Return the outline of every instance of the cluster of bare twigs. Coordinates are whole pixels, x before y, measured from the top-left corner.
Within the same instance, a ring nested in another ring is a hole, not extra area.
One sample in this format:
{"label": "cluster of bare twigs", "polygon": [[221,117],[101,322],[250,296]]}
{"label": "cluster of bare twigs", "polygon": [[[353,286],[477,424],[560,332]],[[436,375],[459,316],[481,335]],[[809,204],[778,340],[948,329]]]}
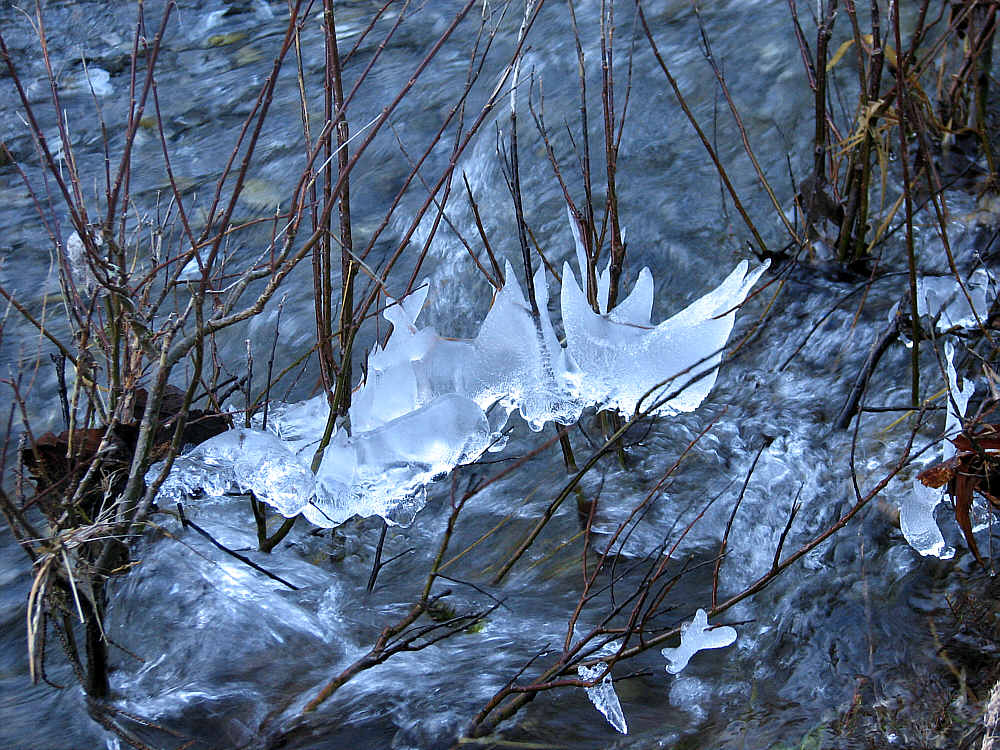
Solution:
{"label": "cluster of bare twigs", "polygon": [[[789,237],[785,248],[769,248],[658,48],[656,29],[640,3],[601,1],[598,61],[587,60],[572,1],[567,6],[578,61],[579,119],[571,153],[560,153],[545,118],[544,98],[521,63],[543,0],[494,7],[465,0],[382,111],[366,123],[352,119],[352,105],[396,33],[420,10],[420,3],[388,2],[375,12],[349,51],[339,45],[334,1],[289,0],[287,21],[272,64],[207,201],[197,202],[173,173],[170,144],[158,94],[158,58],[176,6],[169,1],[153,26],[140,3],[128,73],[128,112],[121,139],[104,141],[106,168],[96,195],[86,189],[95,179],[77,164],[67,122],[59,115],[55,140],[42,124],[42,107],[63,112],[40,3],[32,16],[51,94],[44,106],[31,99],[0,28],[0,58],[33,138],[35,153],[9,161],[31,194],[58,261],[61,298],[58,310],[39,315],[33,301],[0,286],[9,306],[45,339],[38,356],[5,382],[12,395],[5,458],[37,481],[33,493],[23,480],[0,494],[0,509],[35,570],[29,606],[29,650],[33,678],[44,680],[46,633],[56,632],[102,723],[138,748],[147,746],[115,712],[109,693],[107,639],[102,627],[109,581],[130,571],[129,545],[157,513],[156,494],[182,448],[224,428],[233,415],[222,406],[241,393],[245,407],[238,421],[268,410],[272,389],[313,367],[331,408],[324,439],[316,448],[314,470],[336,425],[345,425],[361,347],[357,336],[391,282],[396,299],[411,291],[439,225],[455,228],[445,211],[463,155],[509,96],[510,108],[500,149],[533,313],[540,315],[531,281],[538,261],[555,273],[526,218],[520,177],[524,103],[585,247],[585,295],[598,313],[597,268],[610,259],[609,309],[616,304],[627,253],[618,198],[619,156],[628,113],[635,48],[646,44],[716,168],[760,255],[785,260],[784,276],[809,257],[870,279],[882,273],[878,248],[897,230],[905,231],[910,335],[913,341],[912,408],[921,410],[914,220],[918,204],[930,203],[955,281],[963,282],[950,248],[941,154],[969,134],[987,162],[981,187],[993,189],[995,174],[987,114],[996,4],[976,0],[942,3],[935,18],[929,0],[920,3],[908,34],[902,34],[899,3],[871,2],[867,10],[829,0],[820,4],[813,51],[794,0],[787,6],[816,106],[811,172],[797,184],[796,217],[788,216],[758,161],[706,31],[700,39],[757,175]],[[569,496],[576,498],[582,539],[580,591],[561,649],[526,663],[468,724],[467,738],[486,737],[538,695],[557,688],[593,686],[575,671],[603,660],[610,670],[677,637],[671,592],[688,569],[674,554],[714,500],[686,528],[668,530],[658,548],[639,559],[623,557],[623,546],[706,429],[683,450],[608,534],[596,533],[597,501],[580,491],[583,478],[610,455],[626,463],[625,441],[658,405],[649,404],[626,423],[616,414],[600,414],[602,439],[580,456],[572,428],[559,429],[536,453],[559,441],[567,480],[512,553],[497,566],[491,585],[499,588]],[[352,223],[351,186],[365,151],[390,127],[392,114],[457,33],[469,40],[466,78],[431,143],[418,155],[404,152],[409,168],[380,223],[360,234]],[[401,621],[387,626],[369,652],[329,681],[307,704],[300,722],[358,673],[401,653],[435,644],[488,615],[490,608],[426,622],[445,592],[434,588],[459,554],[448,555],[464,507],[485,488],[522,468],[530,454],[460,492],[453,487],[450,516],[419,597]],[[258,164],[258,147],[285,67],[295,71],[302,120],[301,167],[294,188],[274,215],[237,219],[237,205]],[[278,304],[296,267],[311,263],[316,338],[311,348],[275,374],[275,342],[248,351],[245,368],[236,369],[219,352],[226,335]],[[730,528],[711,563],[711,618],[756,594],[853,520],[907,464],[915,430],[898,462],[851,503],[827,528],[791,551],[784,548],[800,507],[793,503],[770,566],[739,592],[719,597]],[[167,189],[156,206],[141,208],[131,190],[136,139],[146,129],[159,141]],[[59,435],[36,435],[30,417],[33,373],[50,365],[41,351],[54,353],[64,425]],[[473,261],[495,288],[505,281],[468,180],[461,175],[479,238],[461,238]],[[322,92],[310,91],[301,36],[319,12],[325,49]],[[849,427],[880,357],[903,330],[901,317],[879,339],[838,422]],[[260,551],[269,552],[291,532],[295,518],[274,525],[263,504],[251,497],[248,521],[256,525]],[[853,58],[855,107],[847,119],[833,115],[831,77]],[[384,258],[376,251],[406,195],[423,187],[426,196]],[[511,50],[497,54],[493,43],[513,17],[518,29]],[[851,33],[836,51],[829,48],[839,16],[846,14]],[[587,93],[599,61],[600,112],[595,119]],[[444,147],[448,162],[428,181],[426,163]],[[253,378],[259,351],[270,352],[264,378]],[[61,233],[56,206],[70,215],[72,234]],[[419,248],[411,245],[421,223],[432,227]],[[371,48],[360,63],[354,55],[366,38]],[[679,373],[677,391],[699,373]],[[604,140],[592,149],[594,119]],[[614,655],[594,656],[613,641]],[[276,742],[288,727],[269,730]],[[376,558],[370,589],[382,562]]]}

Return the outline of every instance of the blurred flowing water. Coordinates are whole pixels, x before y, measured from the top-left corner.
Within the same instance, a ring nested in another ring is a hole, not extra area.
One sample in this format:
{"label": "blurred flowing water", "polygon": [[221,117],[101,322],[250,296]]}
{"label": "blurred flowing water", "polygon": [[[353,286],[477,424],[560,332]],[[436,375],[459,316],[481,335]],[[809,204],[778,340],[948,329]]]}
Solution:
{"label": "blurred flowing water", "polygon": [[[111,586],[112,683],[121,707],[197,740],[195,747],[251,747],[262,726],[275,727],[296,714],[321,685],[366,651],[384,626],[400,618],[417,596],[448,516],[450,480],[429,488],[430,502],[409,528],[390,528],[384,557],[402,556],[383,570],[373,594],[364,593],[380,525],[355,519],[334,532],[311,533],[304,522],[274,554],[254,559],[302,588],[293,592],[241,565],[166,518],[133,551],[140,565]],[[618,736],[578,688],[543,694],[514,719],[509,738],[557,747],[796,747],[812,729],[836,718],[863,689],[890,708],[916,698],[910,691],[938,667],[928,622],[945,616],[944,591],[968,563],[920,559],[891,521],[891,507],[906,485],[894,481],[877,504],[760,595],[725,614],[740,634],[733,647],[696,656],[680,676],[667,675],[657,649],[629,665],[639,675],[616,683],[631,734]],[[718,421],[684,461],[622,550],[622,560],[638,560],[692,521],[710,498],[718,497],[675,554],[679,564],[711,561],[756,451],[771,437],[747,486],[723,566],[723,597],[765,573],[796,497],[802,506],[785,549],[794,550],[852,504],[851,435],[830,428],[857,371],[904,285],[892,275],[874,284],[856,320],[858,295],[828,316],[795,359],[783,366],[811,329],[854,286],[804,272],[788,281],[765,326],[723,365],[718,383],[699,411],[656,422],[632,449],[628,471],[608,458],[584,486],[601,497],[597,528],[608,533],[710,421]],[[555,447],[482,493],[466,508],[450,549],[454,555],[505,519],[489,541],[458,558],[445,572],[504,599],[481,628],[392,660],[349,681],[286,747],[446,747],[481,706],[535,654],[559,651],[580,587],[580,540],[559,546],[578,531],[575,509],[564,508],[501,588],[487,582],[566,480]],[[636,38],[627,124],[619,160],[619,198],[628,238],[627,285],[646,264],[656,280],[655,323],[719,282],[746,252],[745,230],[634,22],[629,7],[617,10],[619,54]],[[206,200],[283,37],[287,9],[281,3],[181,1],[168,26],[158,70],[158,93],[174,170],[188,195]],[[703,7],[702,19],[764,169],[785,205],[791,205],[789,169],[801,179],[810,163],[811,103],[785,2],[736,0]],[[98,186],[103,172],[102,134],[80,60],[85,55],[114,152],[124,133],[134,4],[50,1],[43,13],[77,161]],[[65,690],[28,685],[23,608],[30,581],[26,558],[6,534],[0,547],[0,601],[3,613],[0,743],[11,748],[116,746],[87,715],[84,697],[51,643],[48,676]],[[449,43],[360,163],[352,189],[356,236],[366,242],[408,171],[396,137],[412,157],[423,152],[464,81],[476,24],[467,22]],[[698,42],[698,23],[686,1],[644,3],[661,51],[768,242],[782,244],[781,227],[749,164]],[[29,300],[34,312],[58,303],[47,238],[17,172],[0,166],[0,281]],[[565,130],[579,122],[575,50],[564,3],[548,3],[540,13],[522,69],[526,86],[544,95],[544,114],[560,154],[571,164]],[[489,287],[451,231],[443,226],[421,271],[433,284],[424,320],[446,336],[470,336],[486,314]],[[289,196],[301,162],[301,125],[293,64],[283,75],[241,213],[265,216]],[[449,21],[457,4],[432,1],[402,25],[349,113],[354,133],[380,112]],[[553,267],[573,254],[563,199],[527,113],[525,90],[521,163],[527,219]],[[494,248],[514,261],[520,255],[496,149],[496,130],[508,128],[506,108],[498,109],[462,161]],[[862,418],[855,458],[861,488],[870,487],[895,463],[909,430],[892,415],[872,414]],[[6,5],[3,33],[48,134],[56,127],[30,21]],[[137,212],[165,213],[168,193],[156,131],[143,126],[131,184]],[[312,343],[311,281],[305,268],[294,278],[280,320],[278,362],[290,362]],[[251,551],[256,543],[245,500],[189,506],[188,513],[229,547]],[[8,78],[0,76],[0,134],[34,178],[39,169]],[[908,400],[908,352],[892,349],[873,380],[871,401],[890,405]],[[576,8],[590,71],[591,126],[599,127],[598,3]],[[7,320],[0,357],[5,373],[38,356],[38,334],[12,314]],[[519,13],[509,8],[469,112],[481,106],[516,39]],[[710,568],[701,568],[675,588],[673,626],[710,604]],[[59,426],[51,367],[41,364],[30,403],[35,429]],[[341,46],[351,45],[379,3],[360,0],[336,4]],[[245,337],[270,344],[277,317],[270,312],[227,338],[223,351],[240,370]],[[410,192],[375,251],[380,259],[395,248],[426,193]],[[323,38],[317,15],[303,34],[307,81],[319,92]],[[449,602],[459,612],[491,605],[481,590],[455,583]],[[553,433],[533,434],[519,422],[502,457],[523,455]],[[767,292],[742,309],[732,340],[738,342],[764,308]],[[471,238],[476,232],[467,202],[453,196],[448,217]],[[348,84],[370,58],[381,35],[372,34],[346,69]],[[931,230],[920,237],[924,268],[943,263]],[[455,486],[491,475],[498,466],[484,463],[458,471]],[[450,141],[435,149],[425,170],[430,180],[449,158]],[[976,237],[966,231],[956,253],[972,252]],[[392,278],[390,288],[403,289],[412,264]],[[158,22],[158,5],[146,3],[149,28]],[[430,229],[425,221],[411,242],[419,248]],[[286,396],[304,399],[309,382]],[[598,615],[584,610],[580,629]]]}

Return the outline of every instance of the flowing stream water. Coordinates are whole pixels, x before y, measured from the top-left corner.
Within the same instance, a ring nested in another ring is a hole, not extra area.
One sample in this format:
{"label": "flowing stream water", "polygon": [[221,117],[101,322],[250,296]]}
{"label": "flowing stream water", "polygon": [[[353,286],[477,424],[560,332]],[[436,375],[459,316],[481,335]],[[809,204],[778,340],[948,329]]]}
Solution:
{"label": "flowing stream water", "polygon": [[[631,733],[619,736],[577,687],[543,693],[505,727],[509,738],[537,748],[796,747],[860,700],[895,715],[941,674],[934,624],[947,618],[946,592],[972,569],[952,524],[941,524],[958,557],[948,562],[920,557],[903,539],[891,511],[910,484],[894,480],[852,523],[763,592],[722,617],[739,632],[734,646],[697,655],[680,675],[667,674],[657,648],[636,659],[615,681]],[[365,589],[380,528],[377,519],[353,520],[333,532],[314,533],[301,521],[287,543],[257,561],[301,588],[292,592],[220,552],[167,517],[134,548],[135,570],[111,583],[107,630],[112,642],[112,687],[121,707],[198,740],[193,747],[252,747],[260,729],[292,717],[323,683],[365,652],[385,625],[401,617],[418,595],[449,513],[449,480],[430,486],[427,505],[408,528],[389,528],[384,557],[401,556],[383,570],[371,595]],[[826,317],[798,355],[786,363],[816,323],[858,284],[803,270],[791,276],[760,331],[722,365],[718,383],[697,412],[659,420],[631,448],[628,469],[607,458],[583,488],[601,497],[596,528],[606,534],[711,421],[716,424],[690,453],[621,550],[621,560],[637,560],[659,546],[667,528],[684,528],[718,495],[674,556],[694,569],[671,593],[673,626],[711,602],[711,561],[756,454],[765,442],[730,531],[720,594],[734,593],[766,572],[793,504],[802,504],[786,544],[791,551],[822,530],[855,501],[851,478],[852,434],[831,427],[856,374],[905,285],[905,277],[889,275],[872,285],[859,315],[857,294]],[[482,705],[532,657],[560,650],[580,585],[580,548],[576,512],[566,504],[502,587],[489,586],[491,576],[566,480],[556,446],[477,496],[464,512],[451,549],[459,552],[502,521],[498,531],[445,569],[455,582],[450,602],[459,612],[503,600],[481,626],[415,653],[403,653],[348,682],[286,747],[446,748]],[[716,284],[745,256],[747,233],[624,2],[616,16],[619,55],[636,39],[629,108],[618,166],[619,200],[628,241],[627,286],[648,265],[656,282],[653,321],[661,321]],[[287,9],[282,3],[180,0],[168,28],[158,68],[158,91],[175,171],[191,194],[210,191],[284,32]],[[811,161],[812,100],[784,1],[733,0],[705,5],[701,17],[759,159],[785,206]],[[88,716],[84,696],[52,643],[48,677],[65,689],[28,684],[24,620],[31,570],[7,533],[0,544],[0,746],[25,748],[118,747]],[[99,183],[103,168],[102,133],[80,59],[109,73],[96,92],[112,144],[120,140],[128,99],[126,71],[136,7],[128,2],[44,2],[51,52],[79,165]],[[408,169],[396,138],[414,155],[429,141],[465,78],[474,24],[451,40],[359,165],[352,188],[356,236],[373,232]],[[657,43],[768,242],[780,247],[783,229],[756,178],[699,42],[698,20],[685,0],[644,2]],[[531,32],[521,76],[544,97],[544,116],[562,153],[569,154],[565,130],[578,122],[576,55],[564,2],[545,4]],[[49,268],[49,243],[18,174],[0,166],[0,282],[23,295],[36,311],[59,289]],[[421,272],[432,284],[424,320],[446,336],[471,336],[488,310],[489,287],[449,228],[440,229]],[[282,76],[243,211],[272,213],[292,188],[301,158],[301,125],[293,65]],[[355,132],[378,114],[448,22],[457,4],[434,0],[403,24],[349,114]],[[574,252],[561,192],[523,106],[521,167],[527,220],[554,268]],[[507,128],[507,110],[500,107],[461,160],[494,247],[513,261],[519,257],[513,214],[497,153],[496,128]],[[877,482],[896,462],[910,430],[894,413],[864,415],[853,455],[862,489]],[[290,362],[312,343],[311,279],[305,269],[293,278],[280,319],[278,362]],[[47,88],[30,20],[6,3],[0,25],[33,101],[44,102]],[[252,551],[257,543],[245,500],[189,506],[187,512],[230,548]],[[139,137],[132,186],[137,212],[154,212],[168,200],[155,130]],[[870,402],[895,405],[909,399],[908,349],[891,348],[872,381]],[[35,176],[37,163],[8,78],[0,77],[0,135]],[[593,127],[599,127],[599,3],[581,1],[576,8],[590,74]],[[4,375],[38,350],[37,336],[11,312],[0,352]],[[54,378],[43,362],[29,407],[37,429],[59,427]],[[274,308],[223,342],[223,353],[239,370],[245,337],[270,344],[278,316]],[[379,3],[356,0],[336,4],[341,45],[351,45]],[[391,253],[425,194],[415,189],[406,199],[376,252]],[[321,23],[310,19],[303,37],[307,79],[322,71]],[[517,419],[502,458],[526,454],[545,441]],[[921,268],[942,269],[943,254],[930,227],[919,234]],[[494,43],[497,62],[513,49],[520,15],[511,8]],[[731,342],[742,339],[771,296],[765,292],[741,309]],[[955,222],[955,255],[968,258],[983,242],[967,222]],[[888,720],[871,735],[876,746],[921,742]],[[448,215],[460,230],[476,236],[467,202],[454,197]],[[498,466],[484,462],[458,471],[456,485],[492,474]],[[373,40],[346,69],[348,83],[373,51]],[[486,77],[468,107],[474,112],[497,79]],[[427,174],[447,163],[450,143],[434,152]],[[943,416],[917,438],[926,444],[941,429]],[[953,216],[972,210],[971,200],[955,197]],[[309,396],[312,380],[286,396],[290,400]],[[430,225],[425,221],[412,242],[419,246]]]}

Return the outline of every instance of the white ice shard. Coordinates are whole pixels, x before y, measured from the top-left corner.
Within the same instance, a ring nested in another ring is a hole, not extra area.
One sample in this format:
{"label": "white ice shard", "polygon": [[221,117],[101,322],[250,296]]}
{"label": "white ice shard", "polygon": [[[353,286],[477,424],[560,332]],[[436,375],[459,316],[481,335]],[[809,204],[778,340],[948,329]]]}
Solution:
{"label": "white ice shard", "polygon": [[[601,680],[592,687],[585,688],[586,694],[595,707],[604,715],[609,723],[618,731],[623,734],[628,734],[627,723],[614,687],[610,671]],[[580,679],[589,681],[595,680],[607,669],[607,665],[603,662],[597,662],[592,668],[580,664],[577,669]]]}
{"label": "white ice shard", "polygon": [[[954,347],[951,341],[947,341],[944,347],[946,362],[947,387],[949,392],[949,396],[946,408],[946,436],[950,438],[958,434],[962,428],[962,419],[966,414],[968,403],[975,391],[975,384],[968,377],[961,388],[958,387],[957,375],[954,365]],[[945,440],[943,452],[945,459],[955,455],[956,449],[952,442]]]}
{"label": "white ice shard", "polygon": [[432,395],[418,392],[417,376],[414,363],[422,360],[441,338],[430,328],[418,329],[414,324],[426,299],[429,287],[426,282],[409,296],[400,300],[389,299],[382,315],[393,324],[392,332],[384,346],[378,347],[369,355],[366,380],[352,398],[351,417],[352,431],[363,432],[374,429],[418,408],[433,399]]}
{"label": "white ice shard", "polygon": [[704,609],[697,609],[692,622],[684,623],[681,627],[681,642],[678,648],[663,648],[660,653],[667,659],[666,671],[672,674],[678,674],[686,667],[691,657],[698,651],[708,649],[722,648],[730,645],[737,639],[737,633],[735,629],[729,626],[722,626],[710,629],[708,625],[707,615]]}
{"label": "white ice shard", "polygon": [[[953,276],[923,277],[917,281],[918,313],[932,317],[938,317],[937,328],[943,332],[954,327],[972,328],[977,326],[977,315],[981,323],[986,322],[991,302],[996,296],[995,290],[991,293],[991,281],[986,271],[981,268],[975,271],[963,282],[969,297],[964,294]],[[971,309],[969,302],[970,298],[972,302]]]}
{"label": "white ice shard", "polygon": [[533,280],[535,296],[539,314],[536,321],[508,261],[505,271],[507,282],[497,294],[474,342],[475,365],[466,382],[471,395],[484,409],[496,402],[508,412],[517,409],[533,430],[538,431],[550,420],[566,424],[574,422],[582,411],[582,406],[569,389],[566,379],[567,366],[547,311],[548,293],[543,270],[539,269]]}

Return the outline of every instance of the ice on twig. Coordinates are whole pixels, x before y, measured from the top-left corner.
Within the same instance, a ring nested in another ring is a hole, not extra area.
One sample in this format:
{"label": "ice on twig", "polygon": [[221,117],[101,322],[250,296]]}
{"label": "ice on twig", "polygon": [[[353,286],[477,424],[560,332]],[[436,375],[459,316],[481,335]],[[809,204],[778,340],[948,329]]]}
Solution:
{"label": "ice on twig", "polygon": [[[236,428],[216,436],[202,443],[189,453],[177,458],[169,475],[160,489],[160,499],[178,500],[199,490],[209,497],[220,497],[226,494],[242,494],[253,493],[256,498],[265,502],[287,517],[295,516],[314,491],[315,479],[312,473],[278,437],[269,432],[240,428]],[[155,465],[149,473],[155,477],[158,469]]]}
{"label": "ice on twig", "polygon": [[[576,381],[580,398],[586,403],[620,411],[626,415],[652,407],[652,413],[665,415],[695,410],[705,398],[715,383],[723,349],[735,322],[735,311],[766,268],[767,263],[750,272],[744,260],[718,287],[670,318],[655,326],[650,325],[653,290],[652,276],[648,269],[642,269],[631,292],[621,304],[608,312],[595,313],[588,302],[568,264],[564,264],[561,304],[568,354],[579,369]],[[608,268],[601,275],[597,288],[606,295],[610,280]]]}
{"label": "ice on twig", "polygon": [[84,243],[78,232],[74,231],[66,238],[65,249],[65,254],[68,270],[73,282],[79,290],[90,292],[97,286],[97,281],[89,265]]}
{"label": "ice on twig", "polygon": [[399,417],[376,429],[349,437],[339,432],[324,454],[317,476],[320,487],[320,507],[324,516],[318,525],[327,526],[338,524],[355,514],[365,516],[378,515],[397,523],[408,523],[423,504],[423,487],[444,476],[460,464],[474,460],[485,452],[490,436],[490,429],[484,413],[473,400],[457,394],[444,394],[421,408]]}
{"label": "ice on twig", "polygon": [[[426,282],[403,300],[390,299],[382,315],[393,324],[390,337],[369,355],[365,381],[355,391],[349,413],[350,433],[335,430],[315,477],[308,470],[323,435],[329,412],[324,394],[297,404],[271,404],[266,427],[269,432],[234,430],[208,442],[178,460],[163,490],[174,495],[202,490],[209,495],[249,491],[287,516],[299,512],[318,526],[335,526],[353,515],[378,515],[393,523],[407,523],[424,502],[425,486],[502,442],[501,431],[510,414],[517,410],[534,431],[551,421],[571,425],[586,407],[611,408],[631,416],[646,392],[656,392],[642,404],[660,415],[695,409],[707,395],[715,381],[722,349],[734,325],[735,312],[767,265],[751,271],[744,261],[714,290],[658,326],[649,325],[655,284],[648,269],[641,270],[631,293],[613,310],[606,310],[611,268],[605,268],[597,281],[604,306],[599,314],[592,311],[568,266],[564,272],[561,305],[568,346],[561,347],[548,312],[548,290],[542,268],[531,279],[538,310],[532,310],[510,264],[506,263],[506,282],[499,290],[474,340],[445,339],[432,328],[416,325],[430,289]],[[243,446],[251,446],[255,462],[245,463]],[[582,245],[577,236],[578,260],[586,268]],[[675,394],[657,405],[654,400],[670,391]],[[264,428],[262,416],[253,425]]]}
{"label": "ice on twig", "polygon": [[700,650],[722,648],[730,645],[737,639],[737,633],[735,629],[729,626],[720,626],[713,629],[709,629],[707,615],[704,609],[698,609],[695,614],[693,620],[681,626],[681,642],[679,647],[662,649],[661,653],[667,660],[666,670],[671,674],[678,674],[686,667],[691,657]]}
{"label": "ice on twig", "polygon": [[[534,282],[539,314],[535,319],[509,263],[505,264],[507,283],[499,290],[475,340],[459,341],[442,338],[431,328],[418,329],[414,324],[427,292],[426,287],[400,303],[392,302],[384,314],[393,324],[393,332],[384,348],[378,349],[369,357],[368,378],[352,400],[351,420],[354,430],[371,430],[427,404],[445,394],[454,393],[475,401],[484,412],[497,405],[503,415],[518,410],[534,430],[540,430],[548,421],[574,422],[582,409],[565,385],[562,352],[547,312],[548,295],[542,272],[536,274]],[[493,424],[496,433],[504,419]]]}
{"label": "ice on twig", "polygon": [[[251,493],[289,518],[301,512],[313,524],[325,527],[337,525],[354,515],[380,515],[393,522],[406,523],[423,504],[423,486],[453,470],[458,464],[478,458],[486,449],[491,432],[483,411],[471,399],[448,393],[425,406],[396,419],[382,427],[349,438],[341,430],[334,434],[315,477],[306,465],[312,451],[297,456],[291,448],[300,443],[309,445],[312,441],[297,431],[289,444],[271,432],[238,428],[214,437],[178,459],[161,490],[161,497],[176,499],[200,491],[210,497]],[[288,409],[276,419],[275,427],[288,430]],[[300,408],[308,414],[313,405]]]}
{"label": "ice on twig", "polygon": [[[934,516],[935,509],[944,498],[947,489],[927,487],[915,477],[911,484],[911,492],[904,494],[899,503],[901,531],[908,544],[922,556],[933,556],[943,560],[952,559],[956,549],[947,545]],[[954,346],[949,340],[944,347],[948,394],[945,431],[948,438],[953,437],[961,431],[963,418],[968,408],[968,403],[975,391],[975,384],[968,378],[960,389],[957,383],[957,375],[954,365]],[[946,438],[941,451],[941,458],[950,458],[956,454],[956,447]]]}
{"label": "ice on twig", "polygon": [[925,486],[915,477],[912,482],[912,490],[900,504],[900,525],[902,533],[908,544],[922,556],[932,556],[942,559],[951,559],[955,553],[954,548],[947,545],[934,516],[934,510],[942,499],[942,489]]}
{"label": "ice on twig", "polygon": [[980,268],[973,272],[963,283],[969,296],[967,298],[953,276],[925,277],[918,280],[917,289],[918,313],[938,318],[936,327],[943,332],[954,327],[973,328],[978,326],[977,315],[980,322],[985,323],[992,299],[997,295],[990,293],[991,281],[985,270]]}
{"label": "ice on twig", "polygon": [[372,430],[418,408],[433,398],[429,393],[419,393],[415,363],[425,358],[440,338],[432,328],[416,329],[415,322],[425,301],[429,288],[426,282],[408,297],[401,300],[389,299],[382,316],[393,324],[392,333],[384,346],[378,347],[369,355],[367,378],[353,398],[350,412],[352,429],[358,432]]}
{"label": "ice on twig", "polygon": [[[291,450],[307,463],[311,462],[312,454],[318,446],[329,412],[328,402],[325,394],[321,394],[313,398],[297,403],[272,402],[268,408],[266,429],[278,436]],[[257,429],[264,429],[263,412],[258,412],[251,420]]]}
{"label": "ice on twig", "polygon": [[509,413],[517,409],[533,430],[538,431],[548,422],[572,423],[579,417],[582,407],[567,387],[565,378],[567,367],[547,311],[548,293],[542,269],[535,274],[533,285],[539,314],[536,321],[508,261],[505,271],[507,282],[499,292],[473,344],[475,349],[475,366],[467,381],[473,392],[469,394],[484,408],[496,402]]}
{"label": "ice on twig", "polygon": [[[627,723],[614,687],[610,671],[607,671],[603,679],[592,687],[585,688],[585,692],[592,703],[606,718],[609,723],[618,731],[623,734],[628,734]],[[580,678],[587,681],[595,680],[607,669],[607,665],[603,662],[597,662],[592,668],[579,664],[577,671]]]}
{"label": "ice on twig", "polygon": [[[966,379],[962,387],[958,387],[957,375],[954,365],[954,347],[951,341],[947,341],[944,347],[946,363],[947,386],[949,393],[946,415],[946,434],[950,439],[962,431],[962,419],[966,414],[968,403],[975,391],[975,385],[970,379]],[[943,453],[945,458],[955,455],[956,448],[950,441],[946,441]]]}

